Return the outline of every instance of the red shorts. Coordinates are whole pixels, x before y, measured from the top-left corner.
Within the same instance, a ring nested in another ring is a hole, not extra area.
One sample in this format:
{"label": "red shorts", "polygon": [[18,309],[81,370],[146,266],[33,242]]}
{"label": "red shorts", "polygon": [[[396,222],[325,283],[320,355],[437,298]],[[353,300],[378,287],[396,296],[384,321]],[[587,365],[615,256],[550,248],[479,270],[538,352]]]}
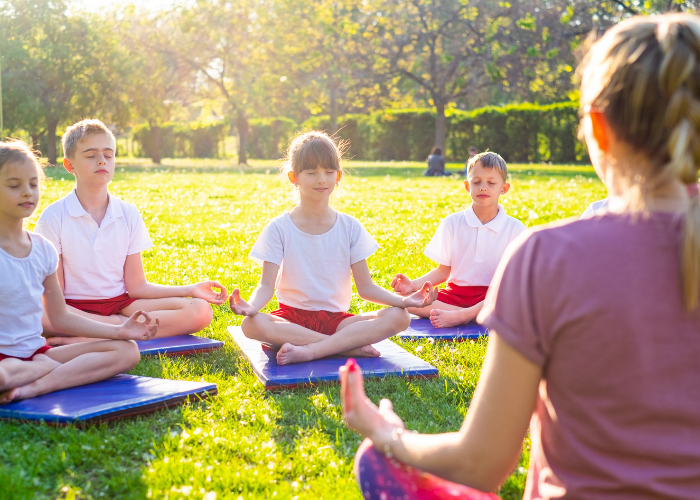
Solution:
{"label": "red shorts", "polygon": [[312,311],[299,309],[279,303],[279,309],[269,314],[276,316],[314,331],[327,335],[333,335],[336,331],[339,324],[346,318],[354,316],[353,314],[342,312]]}
{"label": "red shorts", "polygon": [[80,310],[85,312],[102,316],[108,316],[119,313],[123,309],[132,304],[136,299],[130,298],[127,292],[123,294],[109,299],[87,300],[82,300],[66,299],[66,304]]}
{"label": "red shorts", "polygon": [[489,287],[487,286],[460,286],[452,283],[448,283],[445,289],[438,290],[437,300],[444,303],[453,305],[464,308],[472,307],[473,306],[484,300]]}
{"label": "red shorts", "polygon": [[38,354],[43,354],[47,352],[51,347],[47,345],[40,347],[37,351],[36,351],[30,356],[25,358],[21,358],[14,356],[5,355],[1,353],[0,354],[0,361],[10,358],[18,359],[22,361],[30,361]]}

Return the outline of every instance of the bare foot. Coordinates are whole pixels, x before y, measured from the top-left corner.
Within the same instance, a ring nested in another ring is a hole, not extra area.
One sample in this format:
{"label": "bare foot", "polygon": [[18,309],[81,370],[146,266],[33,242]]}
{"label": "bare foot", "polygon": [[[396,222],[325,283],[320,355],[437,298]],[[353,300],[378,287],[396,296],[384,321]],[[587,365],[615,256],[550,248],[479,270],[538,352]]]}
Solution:
{"label": "bare foot", "polygon": [[469,322],[472,318],[465,318],[464,314],[464,310],[446,310],[434,309],[431,311],[430,318],[431,324],[436,328],[446,328],[461,325]]}
{"label": "bare foot", "polygon": [[378,357],[382,354],[371,345],[367,345],[342,353],[343,356],[352,357]]}
{"label": "bare foot", "polygon": [[47,345],[52,347],[56,347],[74,344],[84,342],[100,341],[104,339],[89,338],[87,337],[51,337],[47,338]]}
{"label": "bare foot", "polygon": [[14,388],[0,393],[0,404],[7,404],[17,399],[19,392],[19,388]]}
{"label": "bare foot", "polygon": [[284,365],[309,361],[313,359],[310,349],[306,346],[295,346],[289,343],[285,343],[280,349],[277,354],[277,363],[280,365]]}

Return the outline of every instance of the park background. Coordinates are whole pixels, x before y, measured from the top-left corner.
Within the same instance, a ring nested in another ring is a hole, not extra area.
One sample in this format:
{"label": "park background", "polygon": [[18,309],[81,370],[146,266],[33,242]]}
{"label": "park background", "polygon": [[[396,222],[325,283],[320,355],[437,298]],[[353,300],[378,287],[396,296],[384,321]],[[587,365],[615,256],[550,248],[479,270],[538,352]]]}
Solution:
{"label": "park background", "polygon": [[[214,278],[247,296],[257,284],[260,270],[246,255],[267,221],[293,206],[289,187],[274,174],[290,137],[302,129],[323,129],[349,141],[348,175],[333,206],[358,218],[382,247],[368,261],[374,280],[386,288],[397,271],[416,277],[434,266],[422,253],[442,217],[470,203],[460,178],[422,178],[427,152],[436,144],[445,148],[450,171],[462,168],[468,145],[500,152],[509,163],[512,190],[501,201],[509,214],[532,226],[578,216],[590,203],[607,195],[588,162],[584,146],[576,140],[578,96],[574,72],[584,41],[630,15],[696,9],[698,3],[669,0],[521,0],[288,0],[186,1],[150,0],[133,4],[115,1],[0,0],[1,136],[23,138],[42,153],[44,164],[54,165],[62,159],[59,137],[66,126],[84,117],[99,117],[116,132],[118,147],[117,172],[109,190],[140,209],[155,245],[143,255],[148,280],[173,285]],[[342,423],[337,385],[266,394],[225,329],[241,322],[226,305],[214,308],[214,322],[200,334],[226,342],[221,351],[187,357],[144,358],[132,374],[218,383],[219,395],[211,400],[128,420],[84,428],[0,422],[0,499],[201,498],[209,500],[259,498],[360,499],[351,464],[360,439]],[[457,430],[466,415],[483,359],[486,341],[456,343],[400,342],[403,347],[440,368],[440,377],[430,380],[385,379],[366,383],[371,399],[390,398],[409,429],[431,433]],[[70,192],[73,178],[60,167],[47,167],[40,208],[27,223],[31,230],[43,208]],[[527,473],[530,443],[526,438],[520,461],[499,492],[503,499],[521,499]],[[351,312],[377,309],[354,294]]]}

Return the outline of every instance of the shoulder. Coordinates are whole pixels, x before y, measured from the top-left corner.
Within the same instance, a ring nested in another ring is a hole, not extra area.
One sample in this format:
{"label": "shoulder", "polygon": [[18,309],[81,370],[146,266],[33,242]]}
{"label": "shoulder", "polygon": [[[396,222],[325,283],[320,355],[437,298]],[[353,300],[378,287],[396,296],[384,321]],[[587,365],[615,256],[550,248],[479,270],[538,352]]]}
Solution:
{"label": "shoulder", "polygon": [[458,227],[463,224],[467,224],[466,213],[466,209],[461,211],[452,213],[448,215],[441,221],[440,226],[446,226],[451,228]]}
{"label": "shoulder", "polygon": [[345,231],[354,236],[367,232],[362,223],[358,219],[351,215],[340,212],[337,212],[338,222],[338,226],[342,227]]}
{"label": "shoulder", "polygon": [[39,254],[44,257],[57,258],[58,254],[53,244],[46,238],[40,234],[35,232],[29,232],[32,244],[36,249]]}
{"label": "shoulder", "polygon": [[141,216],[139,209],[136,205],[125,201],[111,194],[110,195],[110,200],[119,206],[124,216],[130,219]]}
{"label": "shoulder", "polygon": [[527,227],[518,219],[509,215],[506,215],[506,226],[513,230],[520,232],[524,231]]}
{"label": "shoulder", "polygon": [[66,200],[67,196],[66,196],[50,204],[44,208],[39,218],[40,221],[55,220],[62,218],[66,211]]}

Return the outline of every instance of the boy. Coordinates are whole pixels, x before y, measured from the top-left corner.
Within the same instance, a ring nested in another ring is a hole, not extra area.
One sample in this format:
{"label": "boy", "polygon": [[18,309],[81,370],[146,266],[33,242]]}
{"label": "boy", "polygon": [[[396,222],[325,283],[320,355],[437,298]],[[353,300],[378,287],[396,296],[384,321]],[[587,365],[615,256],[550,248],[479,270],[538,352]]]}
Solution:
{"label": "boy", "polygon": [[420,278],[411,280],[402,274],[397,274],[392,282],[392,287],[396,293],[403,295],[415,292],[426,282],[437,284],[447,281],[446,288],[438,292],[437,300],[427,307],[406,309],[411,313],[423,317],[429,317],[436,329],[460,325],[474,320],[481,309],[489,285],[499,262],[508,244],[526,229],[520,221],[507,215],[498,201],[500,196],[506,193],[511,186],[507,181],[507,166],[502,157],[492,151],[474,155],[467,164],[467,179],[464,184],[472,199],[472,204],[464,211],[451,214],[444,219],[424,252],[426,256],[438,263],[438,267]]}
{"label": "boy", "polygon": [[[76,177],[76,187],[67,196],[47,207],[39,219],[35,231],[51,241],[59,252],[58,278],[71,311],[104,323],[121,324],[127,316],[138,310],[147,311],[160,320],[158,336],[163,337],[193,333],[209,326],[214,313],[208,303],[221,304],[228,298],[225,288],[214,280],[183,286],[166,286],[149,283],[146,279],[140,253],[151,247],[152,243],[142,218],[136,207],[113,196],[107,190],[114,174],[116,149],[114,135],[100,120],[84,120],[68,128],[62,138],[64,153],[64,168]],[[68,338],[44,316],[44,333],[49,339],[51,346],[87,340],[83,338]],[[211,288],[219,288],[218,293]]]}

